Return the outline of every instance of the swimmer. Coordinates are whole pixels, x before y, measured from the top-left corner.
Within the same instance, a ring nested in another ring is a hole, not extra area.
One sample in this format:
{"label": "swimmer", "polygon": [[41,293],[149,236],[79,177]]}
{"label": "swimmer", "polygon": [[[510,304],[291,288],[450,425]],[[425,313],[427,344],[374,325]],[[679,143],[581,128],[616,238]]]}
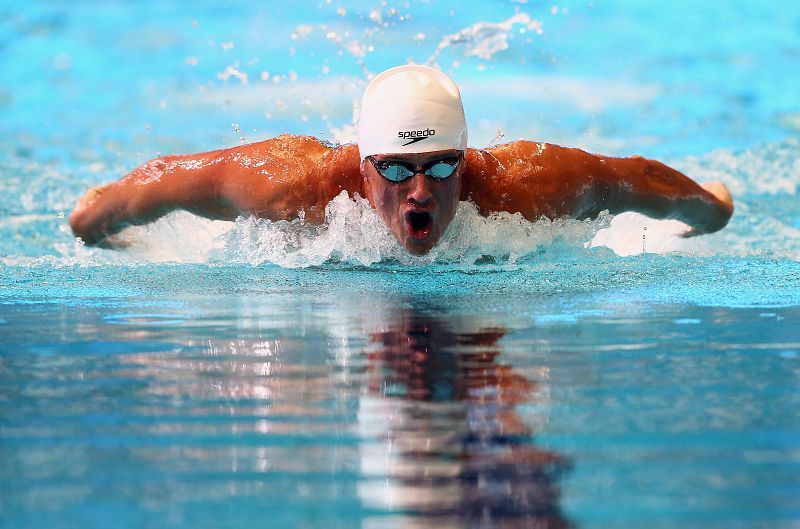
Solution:
{"label": "swimmer", "polygon": [[151,160],[116,182],[90,189],[78,202],[69,219],[72,230],[85,244],[112,248],[122,245],[113,235],[127,227],[151,222],[179,208],[209,219],[230,220],[249,215],[275,221],[304,217],[307,222],[323,224],[326,205],[341,192],[365,197],[401,245],[412,254],[424,255],[438,242],[453,219],[460,200],[472,201],[483,216],[502,211],[519,214],[531,221],[545,218],[593,218],[606,209],[612,214],[633,211],[658,219],[677,219],[691,226],[685,237],[718,231],[726,225],[733,212],[733,199],[723,182],[700,184],[664,164],[638,156],[618,158],[590,154],[579,149],[521,140],[480,150],[467,147],[467,129],[460,93],[454,82],[442,72],[428,66],[408,65],[386,70],[372,79],[364,92],[357,143],[332,147],[312,137],[286,135],[252,144],[199,154],[166,156]]}

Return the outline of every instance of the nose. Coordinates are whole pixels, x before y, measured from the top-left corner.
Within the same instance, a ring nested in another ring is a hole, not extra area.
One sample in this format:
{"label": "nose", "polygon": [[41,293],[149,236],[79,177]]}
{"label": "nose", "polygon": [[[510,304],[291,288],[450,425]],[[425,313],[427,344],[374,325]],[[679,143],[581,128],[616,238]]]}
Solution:
{"label": "nose", "polygon": [[429,179],[419,170],[412,178],[412,186],[407,196],[408,202],[415,205],[424,206],[428,204],[433,197],[430,187]]}

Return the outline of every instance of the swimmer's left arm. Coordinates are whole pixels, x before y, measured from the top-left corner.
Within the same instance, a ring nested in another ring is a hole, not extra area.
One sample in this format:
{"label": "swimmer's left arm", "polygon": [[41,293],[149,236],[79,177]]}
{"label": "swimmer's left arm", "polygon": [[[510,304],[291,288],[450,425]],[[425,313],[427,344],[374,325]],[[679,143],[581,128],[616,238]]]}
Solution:
{"label": "swimmer's left arm", "polygon": [[678,171],[660,162],[637,156],[626,158],[611,158],[596,156],[597,160],[608,168],[608,172],[599,172],[594,187],[598,204],[613,213],[635,211],[656,219],[675,219],[688,224],[692,229],[682,235],[688,237],[715,232],[725,227],[733,214],[733,200],[727,187],[722,182],[711,182],[700,184]]}
{"label": "swimmer's left arm", "polygon": [[713,182],[701,185],[679,172],[659,162],[636,156],[628,158],[614,158],[592,154],[578,149],[522,140],[481,151],[469,150],[468,156],[470,172],[463,198],[472,198],[483,212],[498,211],[520,212],[527,220],[535,220],[544,215],[552,219],[560,217],[593,218],[606,209],[613,214],[633,210],[657,219],[677,219],[690,225],[692,229],[683,236],[690,236],[717,231],[726,225],[733,212],[733,200],[723,183]]}

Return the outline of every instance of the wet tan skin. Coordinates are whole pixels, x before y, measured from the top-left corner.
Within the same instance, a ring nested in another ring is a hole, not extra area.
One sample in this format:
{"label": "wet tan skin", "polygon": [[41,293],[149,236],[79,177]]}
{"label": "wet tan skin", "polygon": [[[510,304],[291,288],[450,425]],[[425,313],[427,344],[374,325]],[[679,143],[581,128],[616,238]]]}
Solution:
{"label": "wet tan skin", "polygon": [[[361,163],[357,145],[331,147],[311,137],[283,135],[263,142],[199,154],[160,157],[145,164],[116,182],[91,189],[79,200],[69,219],[73,232],[87,244],[113,248],[122,245],[113,235],[128,226],[149,223],[172,211],[182,209],[210,219],[233,220],[244,214],[272,220],[291,220],[303,213],[307,222],[323,223],[325,206],[342,191],[366,197],[401,244],[412,254],[424,254],[435,245],[453,218],[459,200],[472,200],[484,216],[498,211],[518,212],[531,222],[542,217],[593,218],[605,209],[613,214],[632,210],[659,219],[678,219],[692,227],[685,237],[717,231],[725,226],[733,213],[733,201],[725,185],[714,181],[701,186],[683,174],[659,162],[640,157],[612,158],[587,153],[578,149],[521,140],[482,150],[468,149],[456,173],[446,180],[436,180],[419,172],[401,184],[386,181],[368,161]],[[405,215],[410,211],[426,211],[433,217],[430,235],[421,241],[412,237]],[[433,153],[378,156],[374,158],[408,161],[420,169],[427,163],[457,151],[442,151]]]}

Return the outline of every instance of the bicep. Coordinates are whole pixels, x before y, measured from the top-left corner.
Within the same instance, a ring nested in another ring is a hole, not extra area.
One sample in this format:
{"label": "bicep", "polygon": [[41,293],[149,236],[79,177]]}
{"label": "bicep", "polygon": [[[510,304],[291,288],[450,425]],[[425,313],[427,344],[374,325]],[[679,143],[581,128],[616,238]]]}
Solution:
{"label": "bicep", "polygon": [[[337,182],[340,165],[344,166],[339,156],[330,156],[335,150],[347,148],[332,149],[312,137],[283,135],[267,141],[227,151],[223,167],[218,168],[218,173],[225,173],[216,180],[220,203],[240,214],[252,215],[273,220],[291,220],[304,211],[308,220],[318,220],[322,218],[325,205],[330,198],[328,188],[332,182]],[[347,169],[346,174],[351,177],[353,172]]]}
{"label": "bicep", "polygon": [[685,222],[694,228],[697,233],[713,232],[720,229],[726,225],[733,212],[732,201],[724,202],[686,175],[660,162],[639,157],[621,159],[613,159],[614,177],[620,190],[620,199],[611,212],[634,211],[659,219],[675,219]]}
{"label": "bicep", "polygon": [[[581,150],[544,143],[520,140],[480,152],[479,162],[481,177],[474,179],[480,182],[478,186],[490,190],[474,193],[491,207],[479,207],[483,210],[518,212],[531,221],[545,216],[551,219],[561,217],[584,217],[592,214],[599,175],[606,170],[595,157]],[[474,184],[470,189],[476,192]]]}
{"label": "bicep", "polygon": [[144,221],[151,220],[176,209],[183,209],[198,215],[214,219],[226,219],[235,218],[233,211],[221,201],[220,191],[227,176],[225,151],[214,151],[189,155],[171,155],[158,158],[147,163],[128,175],[119,183],[130,190],[128,208],[132,217]]}
{"label": "bicep", "polygon": [[530,182],[530,202],[539,203],[540,210],[549,211],[548,217],[569,216],[580,218],[594,217],[606,209],[612,214],[628,211],[637,211],[662,218],[673,212],[675,200],[697,192],[699,186],[693,180],[660,162],[636,156],[622,158],[605,156],[587,152],[580,149],[530,142],[516,142],[505,156],[518,167],[516,180],[520,182]]}
{"label": "bicep", "polygon": [[272,220],[288,220],[297,217],[301,210],[313,214],[325,208],[320,206],[326,195],[324,187],[325,177],[330,168],[326,162],[330,148],[311,137],[283,135],[266,141],[212,152],[183,156],[167,156],[151,162],[154,166],[146,167],[130,184],[134,185],[145,184],[146,191],[136,194],[138,203],[132,208],[160,215],[175,209],[183,209],[211,219],[232,220],[241,215],[251,215]]}

